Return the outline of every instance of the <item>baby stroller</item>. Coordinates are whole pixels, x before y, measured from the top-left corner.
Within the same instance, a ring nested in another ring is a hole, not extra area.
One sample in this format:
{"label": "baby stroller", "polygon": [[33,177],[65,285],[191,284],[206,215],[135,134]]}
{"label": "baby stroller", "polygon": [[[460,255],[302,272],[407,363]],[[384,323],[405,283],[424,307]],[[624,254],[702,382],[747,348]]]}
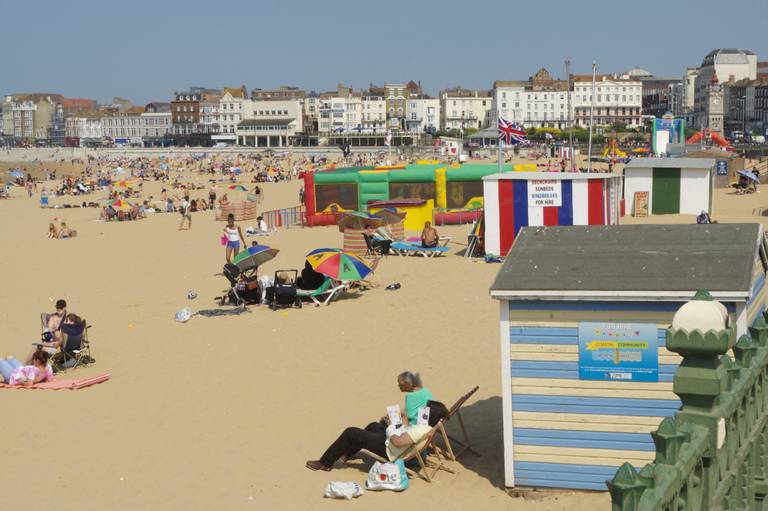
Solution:
{"label": "baby stroller", "polygon": [[298,270],[278,270],[275,273],[273,286],[266,289],[266,300],[269,304],[270,309],[275,310],[283,308],[292,308],[290,307],[302,308],[301,298],[298,296],[297,289]]}
{"label": "baby stroller", "polygon": [[227,302],[233,305],[258,304],[261,300],[261,294],[257,280],[257,275],[258,265],[242,268],[236,264],[226,263],[223,268],[223,273],[229,282],[231,287],[229,291],[220,298],[220,305],[224,306]]}

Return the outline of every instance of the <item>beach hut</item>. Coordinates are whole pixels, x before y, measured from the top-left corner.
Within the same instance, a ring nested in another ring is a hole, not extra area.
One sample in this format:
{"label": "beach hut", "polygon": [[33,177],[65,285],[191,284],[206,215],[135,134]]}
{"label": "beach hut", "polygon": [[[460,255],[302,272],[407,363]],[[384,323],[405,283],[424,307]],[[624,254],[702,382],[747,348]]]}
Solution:
{"label": "beach hut", "polygon": [[624,167],[624,198],[631,214],[640,216],[662,214],[699,214],[702,210],[712,214],[712,194],[715,176],[715,160],[708,158],[635,158]]}
{"label": "beach hut", "polygon": [[613,174],[594,174],[547,172],[513,172],[487,176],[483,178],[486,253],[505,256],[521,228],[527,226],[585,225],[619,224],[620,213],[621,176]]}
{"label": "beach hut", "polygon": [[523,228],[492,285],[490,295],[499,300],[500,320],[503,435],[506,485],[606,490],[605,483],[626,460],[639,467],[654,459],[655,450],[650,434],[665,416],[672,416],[681,403],[672,391],[672,377],[682,358],[665,348],[665,332],[675,312],[700,289],[706,289],[725,306],[738,335],[744,334],[765,308],[768,253],[761,224],[574,226]]}

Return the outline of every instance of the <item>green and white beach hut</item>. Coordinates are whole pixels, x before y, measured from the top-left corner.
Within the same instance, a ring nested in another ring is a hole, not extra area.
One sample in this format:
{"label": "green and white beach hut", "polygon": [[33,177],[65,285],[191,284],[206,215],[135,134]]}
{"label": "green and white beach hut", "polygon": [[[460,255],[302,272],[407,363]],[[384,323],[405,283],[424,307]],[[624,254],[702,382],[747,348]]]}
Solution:
{"label": "green and white beach hut", "polygon": [[491,296],[499,300],[504,439],[505,481],[507,486],[551,487],[606,490],[605,482],[625,460],[641,467],[655,457],[650,432],[681,406],[672,389],[672,380],[681,357],[665,348],[665,332],[675,312],[700,289],[705,289],[724,305],[740,336],[765,308],[768,251],[761,224],[683,225],[649,225],[546,227],[526,227],[522,229],[490,289]]}
{"label": "green and white beach hut", "polygon": [[703,211],[712,213],[712,197],[715,175],[715,160],[706,158],[637,158],[630,161],[624,168],[624,197],[628,215],[635,211],[636,192],[647,193],[648,215],[668,214],[690,214],[697,215]]}

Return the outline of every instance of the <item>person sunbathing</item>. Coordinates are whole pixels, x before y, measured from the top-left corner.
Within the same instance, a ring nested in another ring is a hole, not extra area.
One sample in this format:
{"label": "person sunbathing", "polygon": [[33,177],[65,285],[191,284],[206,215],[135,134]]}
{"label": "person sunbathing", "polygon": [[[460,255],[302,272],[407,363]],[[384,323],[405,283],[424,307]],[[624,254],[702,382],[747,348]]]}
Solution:
{"label": "person sunbathing", "polygon": [[312,470],[330,471],[337,460],[345,461],[353,457],[362,449],[368,450],[393,462],[410,447],[419,443],[441,419],[447,417],[449,411],[442,403],[435,401],[430,401],[426,404],[429,409],[429,419],[428,424],[409,423],[406,418],[400,427],[390,424],[386,426],[380,422],[369,423],[364,429],[348,426],[326,450],[319,459],[306,461],[305,466]]}
{"label": "person sunbathing", "polygon": [[58,234],[58,238],[63,239],[75,237],[77,236],[77,231],[69,228],[65,222],[61,222],[61,227]]}
{"label": "person sunbathing", "polygon": [[422,245],[423,248],[434,248],[438,246],[439,241],[439,237],[438,233],[434,227],[433,228],[430,221],[425,221],[424,228],[421,235]]}
{"label": "person sunbathing", "polygon": [[19,361],[12,357],[8,357],[5,359],[0,359],[0,377],[2,377],[3,382],[12,385],[31,385],[52,379],[53,375],[53,371],[49,361],[50,356],[47,352],[40,350],[34,352],[29,365],[22,365]]}

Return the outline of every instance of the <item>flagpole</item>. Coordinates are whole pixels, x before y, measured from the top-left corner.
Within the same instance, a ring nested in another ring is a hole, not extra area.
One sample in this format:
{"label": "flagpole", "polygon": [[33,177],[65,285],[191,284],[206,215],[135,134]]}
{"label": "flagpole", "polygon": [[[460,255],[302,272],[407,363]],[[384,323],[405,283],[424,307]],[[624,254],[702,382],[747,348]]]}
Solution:
{"label": "flagpole", "polygon": [[596,63],[597,62],[593,61],[592,68],[592,86],[591,91],[590,114],[589,139],[588,140],[588,172],[592,173],[592,144],[593,128],[594,112],[595,92],[596,70]]}
{"label": "flagpole", "polygon": [[503,172],[503,155],[502,146],[503,142],[501,138],[497,138],[497,142],[498,164],[498,172],[501,173]]}

